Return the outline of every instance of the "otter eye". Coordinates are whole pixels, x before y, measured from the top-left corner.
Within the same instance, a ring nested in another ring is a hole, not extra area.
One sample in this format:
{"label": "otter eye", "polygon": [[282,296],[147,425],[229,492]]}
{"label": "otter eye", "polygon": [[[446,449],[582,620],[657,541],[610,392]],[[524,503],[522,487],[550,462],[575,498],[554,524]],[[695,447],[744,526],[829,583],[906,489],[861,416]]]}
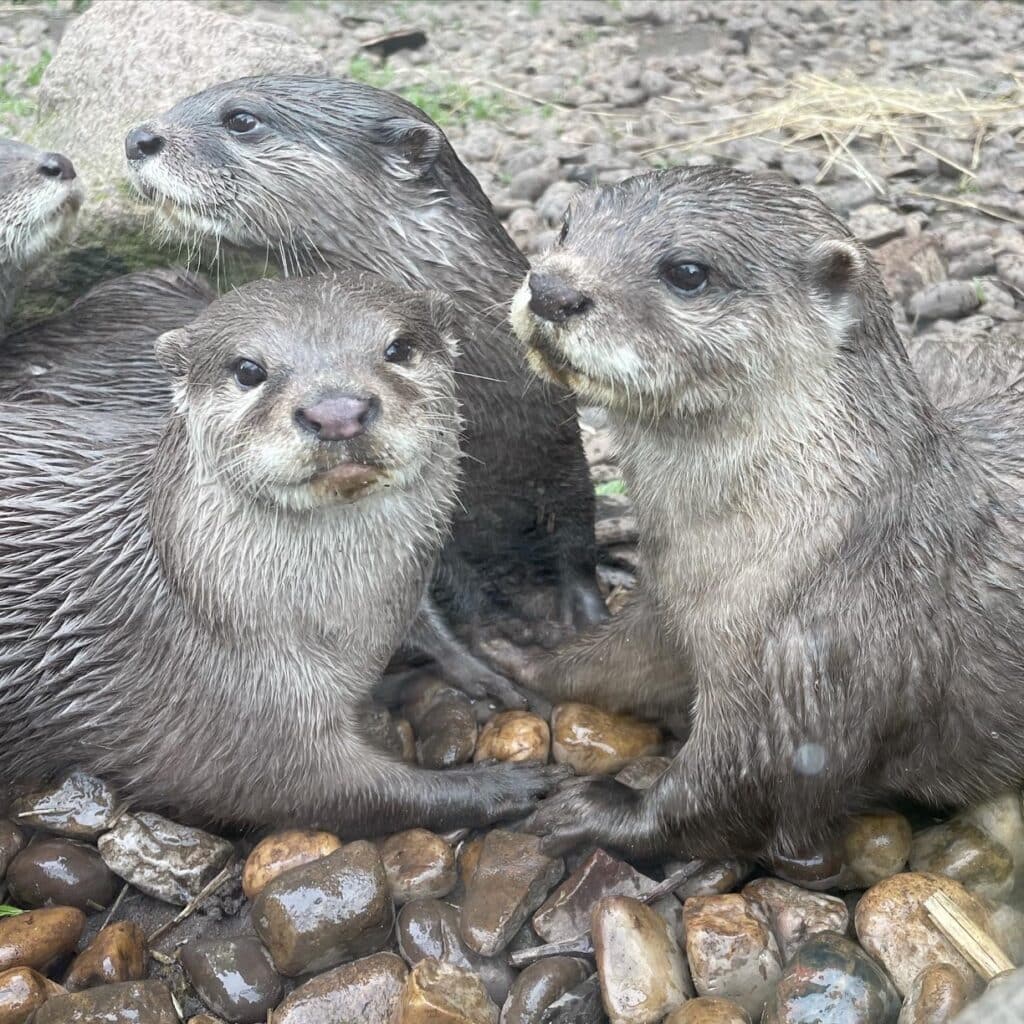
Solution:
{"label": "otter eye", "polygon": [[414,342],[408,338],[400,337],[391,341],[385,350],[384,355],[385,361],[396,364],[407,364],[415,357],[417,349]]}
{"label": "otter eye", "polygon": [[251,389],[259,386],[267,380],[267,371],[257,363],[251,360],[242,358],[233,363],[233,371],[236,381],[242,388]]}
{"label": "otter eye", "polygon": [[227,130],[234,134],[243,134],[253,131],[259,124],[258,119],[253,115],[245,111],[234,111],[225,117],[223,123]]}
{"label": "otter eye", "polygon": [[701,264],[692,262],[667,263],[662,269],[662,277],[674,288],[684,293],[693,294],[700,292],[705,288],[708,280],[708,268]]}

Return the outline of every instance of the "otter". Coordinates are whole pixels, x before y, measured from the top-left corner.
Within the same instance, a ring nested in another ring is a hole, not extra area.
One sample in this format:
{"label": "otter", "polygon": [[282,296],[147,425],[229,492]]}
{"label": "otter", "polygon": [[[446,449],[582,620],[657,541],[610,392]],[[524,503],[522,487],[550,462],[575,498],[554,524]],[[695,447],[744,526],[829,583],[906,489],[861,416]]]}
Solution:
{"label": "otter", "polygon": [[156,342],[159,361],[173,379],[173,405],[163,418],[25,404],[0,405],[0,780],[39,776],[75,765],[115,781],[131,799],[195,819],[249,824],[312,823],[344,831],[477,825],[527,810],[558,774],[546,768],[520,770],[501,765],[438,773],[397,762],[369,743],[368,697],[412,620],[445,535],[456,494],[459,458],[453,368],[455,345],[445,296],[411,292],[381,279],[359,276],[257,282],[216,300],[191,326],[166,333]]}
{"label": "otter", "polygon": [[458,393],[466,421],[464,479],[450,541],[442,555],[435,587],[456,624],[480,627],[499,615],[539,636],[548,618],[586,627],[607,617],[596,579],[592,488],[582,450],[573,399],[566,388],[533,380],[506,322],[506,307],[528,264],[504,230],[475,178],[458,158],[441,129],[419,109],[395,95],[355,82],[293,74],[233,80],[198,93],[128,133],[125,146],[132,181],[178,235],[205,237],[276,257],[286,276],[326,267],[372,270],[410,287],[438,289],[452,296],[469,328],[457,367]]}
{"label": "otter", "polygon": [[846,814],[902,797],[930,805],[962,805],[1022,782],[1024,770],[1024,392],[1019,387],[939,409],[922,389],[896,332],[884,286],[868,252],[811,193],[772,179],[713,167],[652,173],[585,194],[573,205],[554,248],[535,264],[513,302],[513,321],[536,370],[608,410],[641,531],[642,590],[616,619],[538,666],[533,683],[553,700],[581,700],[655,716],[688,715],[692,732],[663,777],[643,794],[606,779],[572,783],[544,803],[528,824],[553,851],[586,840],[650,857],[681,849],[694,856],[797,856],[826,838]]}

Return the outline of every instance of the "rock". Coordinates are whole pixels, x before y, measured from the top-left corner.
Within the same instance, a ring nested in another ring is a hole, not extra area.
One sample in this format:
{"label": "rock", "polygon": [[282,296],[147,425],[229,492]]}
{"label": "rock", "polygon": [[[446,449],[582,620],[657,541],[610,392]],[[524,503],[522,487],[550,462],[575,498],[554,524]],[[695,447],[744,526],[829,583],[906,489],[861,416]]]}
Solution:
{"label": "rock", "polygon": [[148,948],[145,935],[137,924],[127,921],[120,921],[102,928],[83,951],[73,961],[64,982],[66,988],[70,991],[78,991],[101,985],[140,980],[146,977]]}
{"label": "rock", "polygon": [[488,958],[481,957],[466,945],[461,935],[458,911],[450,905],[434,899],[410,901],[399,912],[396,928],[399,950],[408,964],[414,966],[426,959],[436,959],[470,971],[481,978],[492,1000],[498,1005],[503,1005],[517,974],[502,957]]}
{"label": "rock", "polygon": [[671,764],[671,759],[663,756],[649,756],[636,759],[630,762],[615,775],[616,780],[633,789],[645,790],[651,787]]}
{"label": "rock", "polygon": [[550,225],[555,225],[560,223],[574,195],[580,191],[580,186],[577,182],[561,181],[556,181],[547,188],[536,204],[536,209],[539,216]]}
{"label": "rock", "polygon": [[546,161],[539,166],[528,168],[513,175],[508,186],[508,193],[512,199],[524,199],[533,203],[541,197],[556,178],[558,171],[557,162]]}
{"label": "rock", "polygon": [[660,730],[655,726],[643,723],[627,715],[613,714],[585,704],[567,703],[556,707],[552,714],[552,748],[554,760],[559,763],[568,763],[580,774],[614,774],[635,758],[658,753],[661,743]]}
{"label": "rock", "polygon": [[386,874],[378,852],[371,842],[359,841],[345,846],[324,858],[290,870],[267,884],[252,906],[252,920],[257,933],[270,953],[278,972],[290,977],[325,970],[345,960],[378,951],[387,940],[394,922],[394,908],[388,891]]}
{"label": "rock", "polygon": [[169,989],[160,981],[135,981],[91,989],[52,998],[36,1012],[32,1024],[179,1024],[179,1018],[175,1010]]}
{"label": "rock", "polygon": [[986,907],[989,911],[990,933],[992,937],[1013,963],[1018,964],[1024,963],[1024,912],[1015,905],[1004,903],[993,903],[986,901]]}
{"label": "rock", "polygon": [[414,829],[390,836],[380,845],[380,853],[395,904],[400,905],[412,899],[446,896],[454,889],[457,881],[455,857],[451,846],[438,836],[424,829]]}
{"label": "rock", "polygon": [[542,1017],[543,1024],[607,1024],[602,1002],[600,982],[596,972],[579,986],[554,1001]]}
{"label": "rock", "polygon": [[881,245],[873,251],[873,255],[881,270],[883,281],[892,297],[901,303],[906,303],[912,294],[928,286],[938,283],[946,278],[946,269],[935,238],[929,234],[894,239]]}
{"label": "rock", "polygon": [[398,956],[391,953],[378,953],[318,975],[297,988],[282,1002],[272,1016],[275,1024],[391,1024],[408,972],[407,967]]}
{"label": "rock", "polygon": [[477,723],[472,704],[461,694],[455,692],[451,698],[440,700],[432,706],[419,722],[413,722],[417,740],[417,759],[422,766],[435,769],[451,768],[469,761],[473,754],[477,739]]}
{"label": "rock", "polygon": [[[718,861],[697,861],[689,862],[692,872],[685,882],[678,886],[674,891],[677,897],[684,901],[692,896],[717,895],[735,890],[754,871],[754,867],[750,862],[734,859]],[[683,863],[676,861],[668,861],[664,867],[666,876],[684,867]]]}
{"label": "rock", "polygon": [[496,829],[488,833],[484,840],[476,868],[467,886],[461,919],[461,934],[469,948],[484,956],[492,956],[505,948],[522,925],[543,902],[551,889],[562,876],[565,864],[559,859],[549,857],[540,852],[540,839],[532,835]]}
{"label": "rock", "polygon": [[331,833],[311,830],[288,830],[271,834],[260,841],[253,849],[246,860],[242,877],[243,892],[248,900],[254,900],[269,882],[284,872],[327,856],[342,846],[341,840]]}
{"label": "rock", "polygon": [[914,293],[910,298],[908,304],[908,311],[914,317],[921,320],[948,319],[960,319],[978,308],[982,301],[978,289],[972,282],[952,280],[933,285]]}
{"label": "rock", "polygon": [[459,875],[464,887],[469,885],[478,864],[485,836],[479,835],[464,842],[459,849],[457,858]]}
{"label": "rock", "polygon": [[50,996],[53,983],[31,968],[25,967],[17,967],[0,973],[0,1024],[23,1024],[31,1012],[44,1004]]}
{"label": "rock", "polygon": [[85,927],[86,917],[79,909],[66,907],[56,907],[36,910],[13,916],[0,917],[0,972],[15,967],[30,967],[42,972],[54,961],[73,952]]}
{"label": "rock", "polygon": [[953,819],[939,825],[926,829],[914,836],[909,863],[911,871],[940,874],[958,881],[973,893],[994,900],[1004,900],[1014,887],[1013,862],[1006,848],[988,836],[978,827],[970,822]]}
{"label": "rock", "polygon": [[745,1009],[732,1001],[710,997],[699,997],[684,1003],[681,1007],[665,1018],[664,1024],[751,1024],[751,1019]]}
{"label": "rock", "polygon": [[596,961],[604,1008],[614,1024],[656,1024],[693,994],[679,942],[666,922],[652,909],[630,897],[612,896],[601,899],[593,911],[592,928]]}
{"label": "rock", "polygon": [[1018,884],[1024,877],[1024,814],[1020,792],[1011,791],[969,808],[957,815],[957,819],[971,822],[1006,849],[1014,862],[1014,877]]}
{"label": "rock", "polygon": [[742,896],[760,905],[766,916],[778,943],[784,963],[788,962],[802,945],[815,935],[822,932],[845,934],[849,923],[849,914],[845,903],[839,898],[806,891],[788,882],[768,877],[756,879],[744,888]]}
{"label": "rock", "polygon": [[282,982],[261,943],[251,936],[227,939],[208,939],[189,943],[179,949],[179,959],[192,986],[205,1005],[226,1021],[236,1024],[261,1024],[282,999]]}
{"label": "rock", "polygon": [[409,975],[402,992],[394,1024],[498,1024],[498,1008],[490,999],[481,981],[471,973],[449,964],[427,959],[417,965]]}
{"label": "rock", "polygon": [[878,203],[869,203],[853,211],[849,218],[849,227],[855,236],[868,246],[877,246],[905,233],[906,223],[904,218],[888,207]]}
{"label": "rock", "polygon": [[4,819],[0,819],[0,882],[4,879],[7,868],[16,855],[25,846],[25,839],[21,830],[11,821]]}
{"label": "rock", "polygon": [[995,261],[996,270],[999,277],[1005,284],[1016,290],[1018,294],[1024,293],[1024,254],[1011,252],[998,255]]}
{"label": "rock", "polygon": [[821,1021],[854,1024],[893,1024],[900,1009],[900,997],[882,969],[853,942],[843,936],[832,933],[814,935],[795,955],[775,989],[770,993],[761,1024],[816,1024]]}
{"label": "rock", "polygon": [[844,867],[841,841],[837,843],[828,843],[817,849],[809,850],[799,856],[785,857],[775,854],[768,859],[768,866],[772,873],[803,888],[820,891],[837,888],[843,883],[847,886],[855,884],[852,880],[852,873]]}
{"label": "rock", "polygon": [[966,1004],[968,999],[968,989],[958,971],[947,964],[941,963],[924,969],[915,979],[898,1018],[898,1024],[949,1024]]}
{"label": "rock", "polygon": [[109,827],[116,811],[116,798],[111,789],[101,780],[81,772],[73,772],[55,786],[33,792],[16,801],[10,810],[21,825],[42,830],[73,839],[94,840]]}
{"label": "rock", "polygon": [[912,834],[909,822],[900,814],[894,812],[853,816],[848,822],[842,840],[844,864],[848,876],[845,888],[867,888],[903,870],[910,853]]}
{"label": "rock", "polygon": [[184,906],[218,875],[233,854],[233,847],[229,842],[201,830],[181,825],[153,813],[141,812],[121,817],[112,830],[100,837],[98,844],[101,856],[111,870],[146,894],[169,903]]}
{"label": "rock", "polygon": [[885,967],[901,994],[905,996],[910,990],[917,975],[925,968],[943,962],[955,967],[972,992],[978,980],[971,966],[950,944],[934,924],[924,908],[924,901],[937,892],[942,892],[981,929],[988,932],[990,924],[988,910],[959,883],[938,875],[915,873],[901,873],[879,883],[867,891],[859,901],[855,914],[856,932],[862,947]]}
{"label": "rock", "polygon": [[776,940],[760,907],[737,893],[690,898],[684,906],[687,953],[695,987],[699,995],[729,998],[742,1006],[754,1020],[759,1020],[765,1002],[781,975],[781,958]]}
{"label": "rock", "polygon": [[964,1011],[955,1018],[955,1024],[1015,1024],[1024,1018],[1024,968],[1019,968],[1014,970],[1003,972],[992,979],[981,997],[967,1006]]}
{"label": "rock", "polygon": [[93,847],[67,839],[47,838],[34,843],[15,856],[7,871],[7,883],[17,904],[29,908],[48,906],[72,906],[87,912],[103,909],[111,904],[119,888],[118,881]]}
{"label": "rock", "polygon": [[550,730],[547,722],[537,714],[516,710],[508,710],[500,713],[490,720],[480,732],[473,761],[491,760],[517,762],[530,761],[547,762],[550,751]]}
{"label": "rock", "polygon": [[500,1024],[541,1024],[545,1012],[552,1003],[584,982],[590,973],[590,966],[581,959],[569,957],[552,957],[534,963],[525,968],[516,980],[501,1011]]}

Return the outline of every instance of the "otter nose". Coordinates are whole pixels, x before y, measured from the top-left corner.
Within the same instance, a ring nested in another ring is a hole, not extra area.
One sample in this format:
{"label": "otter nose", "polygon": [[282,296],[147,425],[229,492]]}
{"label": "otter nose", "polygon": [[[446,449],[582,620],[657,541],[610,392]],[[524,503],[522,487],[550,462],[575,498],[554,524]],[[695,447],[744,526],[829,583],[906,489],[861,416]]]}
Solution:
{"label": "otter nose", "polygon": [[529,275],[530,295],[529,308],[536,315],[542,319],[555,323],[563,323],[571,317],[585,312],[593,304],[591,299],[556,276],[546,273],[534,272]]}
{"label": "otter nose", "polygon": [[76,172],[72,163],[66,156],[58,153],[46,153],[36,169],[43,176],[55,178],[62,180],[73,180],[76,176]]}
{"label": "otter nose", "polygon": [[156,154],[162,150],[166,142],[165,138],[144,128],[135,128],[127,136],[125,142],[125,149],[128,160],[137,161]]}
{"label": "otter nose", "polygon": [[308,407],[296,410],[295,418],[300,427],[325,441],[348,440],[363,434],[376,417],[380,406],[379,399],[374,396],[367,398],[350,395],[341,395],[323,399]]}

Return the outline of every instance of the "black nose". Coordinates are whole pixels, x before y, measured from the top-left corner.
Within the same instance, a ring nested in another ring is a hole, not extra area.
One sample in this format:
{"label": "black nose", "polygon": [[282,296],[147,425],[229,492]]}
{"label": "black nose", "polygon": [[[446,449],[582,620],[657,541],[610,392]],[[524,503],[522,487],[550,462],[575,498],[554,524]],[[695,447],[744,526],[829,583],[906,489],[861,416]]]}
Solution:
{"label": "black nose", "polygon": [[374,396],[367,398],[350,395],[341,395],[323,399],[308,407],[296,410],[295,418],[300,427],[318,436],[321,440],[330,441],[351,439],[364,433],[376,417],[380,407],[379,399]]}
{"label": "black nose", "polygon": [[158,153],[162,150],[166,142],[165,138],[144,128],[135,128],[127,136],[125,142],[125,150],[128,159],[134,161],[140,160]]}
{"label": "black nose", "polygon": [[554,275],[534,272],[529,275],[530,294],[529,309],[542,319],[555,323],[563,323],[571,317],[585,312],[592,304],[591,299]]}
{"label": "black nose", "polygon": [[47,177],[57,178],[61,180],[73,180],[76,176],[76,172],[72,163],[66,156],[58,153],[46,153],[37,168],[40,174]]}

